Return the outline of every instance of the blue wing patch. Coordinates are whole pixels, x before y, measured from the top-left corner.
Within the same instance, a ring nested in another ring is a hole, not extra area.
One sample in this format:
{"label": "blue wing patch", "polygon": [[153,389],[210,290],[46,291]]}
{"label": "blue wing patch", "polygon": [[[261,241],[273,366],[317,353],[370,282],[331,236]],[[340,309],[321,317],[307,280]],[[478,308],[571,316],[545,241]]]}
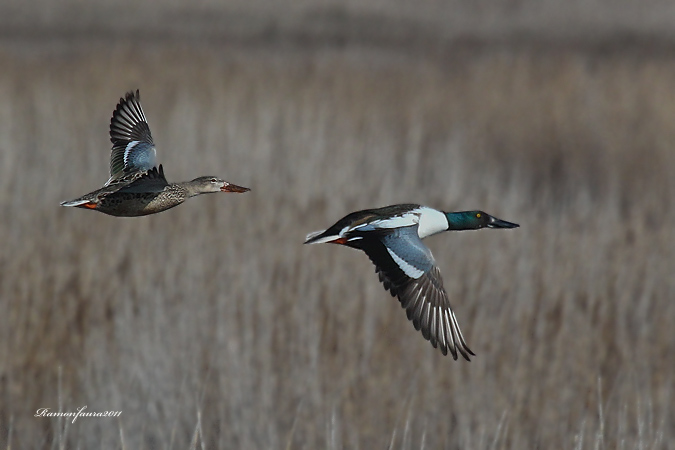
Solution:
{"label": "blue wing patch", "polygon": [[154,146],[146,142],[138,141],[131,141],[126,146],[124,154],[124,167],[137,169],[143,171],[152,169],[156,164],[156,151]]}
{"label": "blue wing patch", "polygon": [[431,270],[435,263],[432,253],[423,243],[417,233],[417,225],[407,227],[395,229],[391,232],[382,237],[381,241],[385,246],[391,257],[405,274],[412,278],[416,279]]}

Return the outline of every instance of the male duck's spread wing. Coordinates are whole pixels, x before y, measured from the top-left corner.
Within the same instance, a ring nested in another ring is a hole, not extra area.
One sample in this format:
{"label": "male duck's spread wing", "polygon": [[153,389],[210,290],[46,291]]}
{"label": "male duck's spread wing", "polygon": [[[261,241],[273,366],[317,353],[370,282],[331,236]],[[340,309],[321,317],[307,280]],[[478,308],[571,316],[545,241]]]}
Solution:
{"label": "male duck's spread wing", "polygon": [[442,282],[441,274],[430,251],[423,243],[417,233],[417,224],[405,227],[374,231],[378,238],[365,238],[359,241],[359,247],[365,251],[376,266],[376,271],[385,288],[391,292],[392,296],[397,296],[409,319],[413,324],[434,347],[439,347],[444,355],[449,351],[456,360],[458,351],[467,360],[474,354],[468,347],[461,332]]}
{"label": "male duck's spread wing", "polygon": [[163,191],[168,185],[166,178],[165,178],[162,165],[160,165],[158,170],[155,166],[146,172],[141,173],[136,171],[137,175],[133,181],[130,182],[125,186],[121,188],[116,192],[123,193],[158,193]]}
{"label": "male duck's spread wing", "polygon": [[148,171],[156,166],[156,151],[147,121],[140,104],[139,91],[126,93],[125,99],[121,99],[111,119],[110,128],[110,138],[113,145],[111,154],[110,171],[110,178],[106,184],[114,183],[132,173]]}

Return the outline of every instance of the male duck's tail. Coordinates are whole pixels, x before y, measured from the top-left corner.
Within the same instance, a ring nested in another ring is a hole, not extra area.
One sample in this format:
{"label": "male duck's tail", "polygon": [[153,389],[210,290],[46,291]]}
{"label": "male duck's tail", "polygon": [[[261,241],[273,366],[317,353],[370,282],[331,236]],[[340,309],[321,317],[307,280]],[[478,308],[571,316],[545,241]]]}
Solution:
{"label": "male duck's tail", "polygon": [[323,243],[328,242],[340,237],[338,236],[331,235],[329,236],[325,236],[326,230],[319,230],[321,231],[310,232],[306,237],[305,244],[312,244]]}

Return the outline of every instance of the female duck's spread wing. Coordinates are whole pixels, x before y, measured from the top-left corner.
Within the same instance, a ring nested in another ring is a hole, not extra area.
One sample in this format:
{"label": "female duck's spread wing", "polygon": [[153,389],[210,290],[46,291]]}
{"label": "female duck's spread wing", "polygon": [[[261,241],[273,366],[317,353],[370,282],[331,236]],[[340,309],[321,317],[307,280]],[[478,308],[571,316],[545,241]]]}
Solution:
{"label": "female duck's spread wing", "polygon": [[106,184],[107,185],[134,172],[142,172],[151,170],[156,164],[156,151],[146,118],[141,107],[138,89],[136,92],[129,92],[118,104],[110,123],[110,138],[113,145],[111,154],[110,171],[110,178]]}
{"label": "female duck's spread wing", "polygon": [[456,360],[458,351],[467,361],[473,353],[468,347],[461,332],[443,284],[440,272],[430,251],[418,236],[417,224],[402,228],[396,228],[369,233],[374,235],[358,240],[359,248],[363,249],[376,266],[376,271],[385,288],[391,292],[392,296],[397,296],[409,319],[413,324],[434,347],[439,347],[444,355],[449,351]]}

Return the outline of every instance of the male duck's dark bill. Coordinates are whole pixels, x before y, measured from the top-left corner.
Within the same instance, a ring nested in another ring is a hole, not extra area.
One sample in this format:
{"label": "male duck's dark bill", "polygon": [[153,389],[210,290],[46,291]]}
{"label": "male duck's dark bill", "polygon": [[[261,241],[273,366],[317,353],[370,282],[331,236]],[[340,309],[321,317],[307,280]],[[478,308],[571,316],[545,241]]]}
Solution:
{"label": "male duck's dark bill", "polygon": [[495,217],[491,216],[489,216],[489,220],[487,226],[489,228],[514,228],[519,227],[519,224],[513,223],[499,219]]}

